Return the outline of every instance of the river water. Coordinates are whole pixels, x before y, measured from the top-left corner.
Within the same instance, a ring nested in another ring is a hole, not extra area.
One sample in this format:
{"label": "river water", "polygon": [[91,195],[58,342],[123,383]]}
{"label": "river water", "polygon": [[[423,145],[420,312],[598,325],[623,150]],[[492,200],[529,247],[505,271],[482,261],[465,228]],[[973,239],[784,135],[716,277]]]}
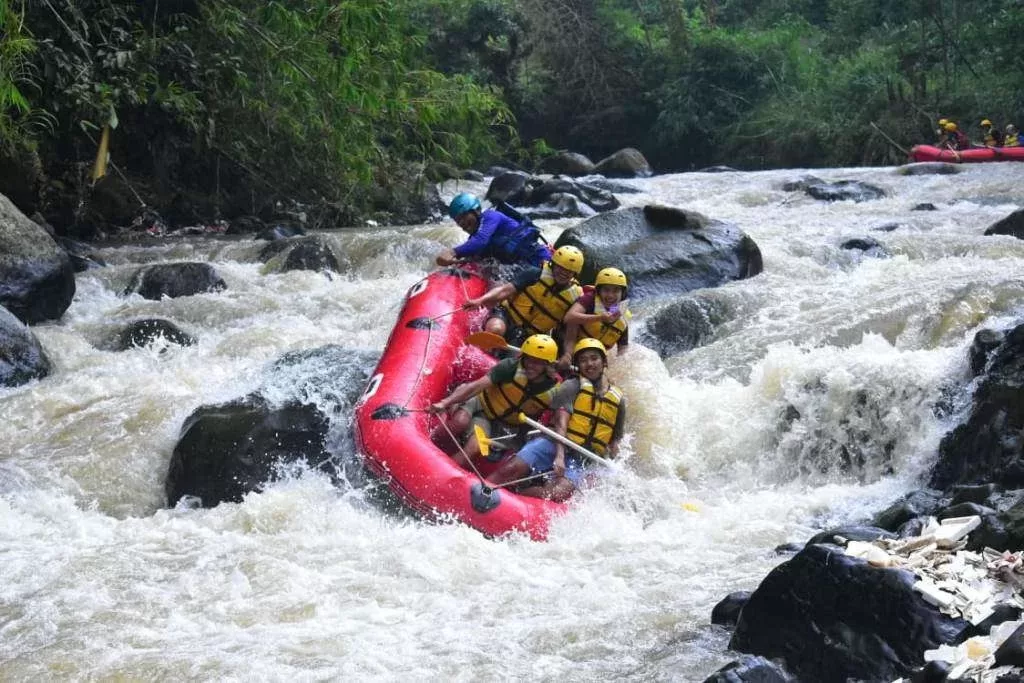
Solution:
{"label": "river water", "polygon": [[[610,369],[631,400],[626,473],[577,498],[570,513],[554,522],[546,544],[517,537],[491,541],[463,526],[431,524],[380,510],[362,486],[336,488],[323,476],[300,472],[238,503],[205,510],[164,508],[163,477],[182,422],[197,406],[233,399],[262,386],[268,365],[285,352],[335,343],[358,351],[382,349],[407,288],[430,271],[432,254],[462,236],[454,224],[334,232],[351,259],[349,273],[331,278],[310,271],[267,275],[256,257],[261,243],[204,239],[102,250],[110,267],[79,274],[77,297],[61,321],[33,328],[56,367],[51,378],[0,393],[0,673],[4,680],[78,679],[357,680],[700,680],[729,660],[727,632],[708,624],[712,606],[730,591],[752,588],[780,560],[773,547],[806,538],[821,527],[866,516],[922,482],[943,433],[957,420],[967,376],[966,349],[980,326],[1011,319],[1024,301],[1024,240],[981,236],[986,227],[1024,204],[1024,163],[965,166],[960,174],[904,177],[887,168],[816,170],[818,178],[864,180],[890,191],[882,201],[825,203],[779,189],[802,171],[669,175],[629,182],[643,193],[619,196],[626,205],[664,202],[735,223],[758,242],[764,257],[764,274],[700,294],[717,312],[715,334],[704,347],[666,359],[637,344]],[[222,293],[155,302],[120,295],[139,263],[209,260],[229,285]],[[105,351],[102,344],[124,321],[141,316],[167,317],[199,338],[197,346]],[[838,248],[848,237],[878,238],[891,257],[872,258]],[[639,326],[660,304],[634,302]],[[543,223],[549,239],[577,221]],[[466,182],[442,188],[443,195],[486,187]],[[938,211],[910,211],[921,202],[935,203]],[[871,231],[896,222],[894,232]]]}

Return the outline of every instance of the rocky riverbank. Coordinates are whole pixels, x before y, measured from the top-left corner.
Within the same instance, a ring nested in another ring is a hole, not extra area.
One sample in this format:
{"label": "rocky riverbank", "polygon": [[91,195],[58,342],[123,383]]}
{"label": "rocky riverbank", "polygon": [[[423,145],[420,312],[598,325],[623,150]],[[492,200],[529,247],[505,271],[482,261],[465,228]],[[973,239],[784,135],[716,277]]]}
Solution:
{"label": "rocky riverbank", "polygon": [[1024,679],[1024,636],[1019,629],[1022,600],[1021,552],[1024,542],[1024,322],[1005,330],[986,329],[977,333],[969,355],[974,378],[961,390],[972,397],[963,422],[944,437],[927,488],[909,493],[859,527],[835,529],[816,535],[795,555],[775,569],[752,594],[734,594],[722,602],[711,619],[734,630],[729,648],[748,655],[711,676],[708,681],[843,680],[890,681],[904,676],[913,681],[1015,681]]}

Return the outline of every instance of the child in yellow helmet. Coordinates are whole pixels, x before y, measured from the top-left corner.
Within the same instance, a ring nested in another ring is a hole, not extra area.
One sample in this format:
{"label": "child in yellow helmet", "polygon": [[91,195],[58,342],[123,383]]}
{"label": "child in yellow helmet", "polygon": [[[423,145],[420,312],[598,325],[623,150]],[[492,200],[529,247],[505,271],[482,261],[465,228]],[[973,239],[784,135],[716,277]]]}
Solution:
{"label": "child in yellow helmet", "polygon": [[614,345],[620,355],[628,348],[628,326],[631,316],[625,304],[628,282],[624,273],[616,268],[608,267],[598,272],[592,291],[586,291],[569,310],[565,317],[565,324],[571,330],[576,327],[578,334],[567,335],[575,338],[586,337],[598,339],[610,350]]}

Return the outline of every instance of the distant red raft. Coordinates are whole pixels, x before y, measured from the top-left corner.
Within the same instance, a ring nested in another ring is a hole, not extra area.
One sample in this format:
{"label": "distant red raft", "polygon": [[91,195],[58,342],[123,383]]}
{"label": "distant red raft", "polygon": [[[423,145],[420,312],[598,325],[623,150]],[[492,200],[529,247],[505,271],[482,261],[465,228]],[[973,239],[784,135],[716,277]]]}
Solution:
{"label": "distant red raft", "polygon": [[912,148],[910,154],[912,161],[917,162],[938,161],[954,163],[969,163],[999,161],[1024,161],[1024,147],[1008,147],[1000,148],[978,147],[960,151],[944,149],[929,145],[917,145]]}
{"label": "distant red raft", "polygon": [[565,504],[521,496],[503,489],[491,489],[472,472],[463,469],[431,441],[430,432],[438,426],[438,418],[418,411],[446,396],[452,385],[480,377],[495,361],[477,348],[463,344],[475,315],[458,310],[468,298],[480,296],[486,289],[486,279],[467,269],[449,268],[433,273],[410,289],[380,361],[355,409],[355,440],[366,464],[411,508],[431,519],[456,519],[492,537],[515,531],[524,532],[537,541],[545,539],[550,518],[564,511]]}

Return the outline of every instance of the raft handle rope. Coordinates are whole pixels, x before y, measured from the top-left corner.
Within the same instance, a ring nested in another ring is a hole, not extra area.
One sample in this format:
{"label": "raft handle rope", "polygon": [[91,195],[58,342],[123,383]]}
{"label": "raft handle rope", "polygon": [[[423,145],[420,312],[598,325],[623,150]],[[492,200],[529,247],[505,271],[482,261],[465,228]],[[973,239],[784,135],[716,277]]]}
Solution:
{"label": "raft handle rope", "polygon": [[473,473],[477,476],[481,483],[486,488],[496,488],[491,486],[479,471],[472,459],[468,455],[457,438],[447,425],[447,421],[438,416],[439,421],[460,452],[466,460],[470,467]]}

